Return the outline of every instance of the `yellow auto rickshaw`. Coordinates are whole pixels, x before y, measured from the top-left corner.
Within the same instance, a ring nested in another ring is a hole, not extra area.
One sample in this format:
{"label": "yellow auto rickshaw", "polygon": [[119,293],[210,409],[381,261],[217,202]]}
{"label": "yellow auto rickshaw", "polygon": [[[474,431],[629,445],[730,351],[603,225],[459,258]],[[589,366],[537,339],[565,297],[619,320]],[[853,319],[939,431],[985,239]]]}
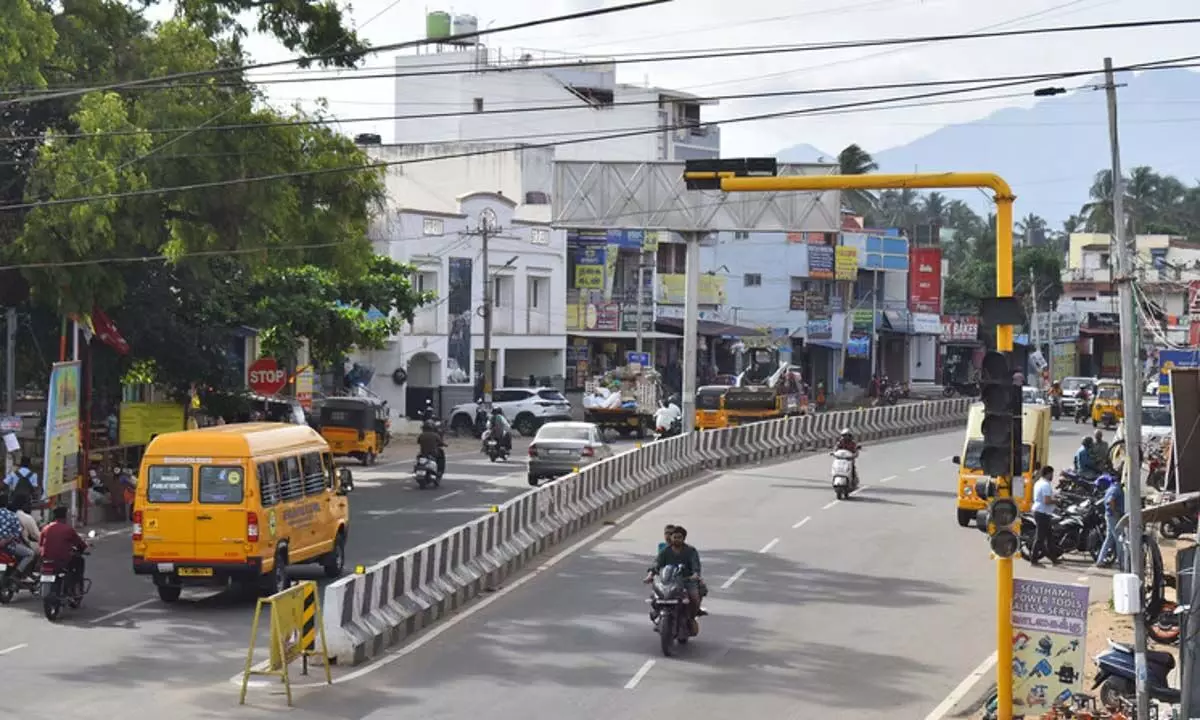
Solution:
{"label": "yellow auto rickshaw", "polygon": [[354,457],[364,465],[373,465],[389,440],[389,427],[387,404],[371,397],[337,397],[327,399],[321,407],[319,419],[319,432],[329,445],[335,457]]}
{"label": "yellow auto rickshaw", "polygon": [[1118,423],[1122,420],[1124,415],[1121,382],[1113,380],[1100,380],[1097,384],[1091,410],[1091,417],[1094,428],[1100,425],[1110,429],[1115,429]]}
{"label": "yellow auto rickshaw", "polygon": [[696,401],[696,417],[695,426],[697,430],[721,429],[729,426],[729,420],[727,412],[724,406],[724,397],[730,386],[724,385],[711,385],[701,387],[697,390]]}

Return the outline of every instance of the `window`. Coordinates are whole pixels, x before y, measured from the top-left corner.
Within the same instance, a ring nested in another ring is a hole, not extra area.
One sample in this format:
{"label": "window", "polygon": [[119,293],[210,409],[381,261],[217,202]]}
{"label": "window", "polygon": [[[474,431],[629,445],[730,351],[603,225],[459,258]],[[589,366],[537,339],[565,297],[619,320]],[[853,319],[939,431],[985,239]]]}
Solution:
{"label": "window", "polygon": [[423,218],[423,234],[427,236],[443,236],[444,226],[443,220],[436,218]]}
{"label": "window", "polygon": [[748,273],[744,275],[744,287],[758,287],[762,285],[762,279],[761,274],[755,273]]}
{"label": "window", "polygon": [[418,293],[437,292],[437,273],[429,271],[420,271],[415,274],[414,283],[415,281],[416,289]]}
{"label": "window", "polygon": [[150,468],[147,484],[147,500],[151,503],[189,503],[192,499],[193,470],[191,466],[156,466]]}
{"label": "window", "polygon": [[498,390],[493,393],[493,402],[500,403],[521,402],[530,398],[530,391],[515,389],[513,390]]}
{"label": "window", "polygon": [[480,97],[475,97],[473,103],[475,112],[482,112],[484,108],[484,98]]}
{"label": "window", "polygon": [[534,441],[541,440],[576,440],[589,441],[591,437],[591,432],[590,428],[584,426],[560,424],[555,423],[543,426],[538,432]]}
{"label": "window", "polygon": [[242,468],[237,466],[205,466],[200,469],[199,478],[199,499],[200,503],[217,504],[242,504],[244,497],[244,474]]}
{"label": "window", "polygon": [[542,245],[549,245],[549,230],[546,228],[533,228],[531,231],[531,236],[530,240],[531,244]]}
{"label": "window", "polygon": [[275,461],[260,463],[257,467],[258,483],[262,507],[267,508],[277,505],[280,498],[279,478]]}
{"label": "window", "polygon": [[324,492],[328,485],[326,474],[323,467],[321,458],[319,453],[308,453],[301,457],[301,468],[304,478],[304,491],[306,495],[318,495]]}
{"label": "window", "polygon": [[303,497],[303,479],[297,457],[286,457],[280,463],[281,474],[280,483],[280,499],[284,502],[297,499]]}
{"label": "window", "polygon": [[542,294],[541,289],[542,283],[542,279],[538,278],[531,278],[529,282],[528,299],[528,306],[532,309],[536,309],[541,306]]}
{"label": "window", "polygon": [[333,485],[333,478],[336,471],[333,456],[328,453],[321,454],[321,461],[327,489],[332,489]]}
{"label": "window", "polygon": [[735,240],[745,240],[749,239],[750,232],[745,231],[734,231],[733,236]]}
{"label": "window", "polygon": [[537,392],[538,397],[544,400],[555,402],[568,402],[565,396],[557,390],[549,389],[547,390],[541,390]]}
{"label": "window", "polygon": [[512,277],[497,276],[493,280],[493,292],[492,307],[497,308],[506,306],[511,300]]}

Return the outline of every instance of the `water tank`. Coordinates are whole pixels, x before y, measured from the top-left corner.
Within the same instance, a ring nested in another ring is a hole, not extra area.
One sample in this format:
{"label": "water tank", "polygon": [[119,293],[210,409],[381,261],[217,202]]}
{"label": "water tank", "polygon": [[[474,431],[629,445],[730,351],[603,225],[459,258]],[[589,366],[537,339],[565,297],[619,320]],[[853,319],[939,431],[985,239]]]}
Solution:
{"label": "water tank", "polygon": [[452,21],[451,15],[447,12],[443,11],[434,11],[427,13],[426,21],[427,39],[436,40],[443,39],[451,35]]}
{"label": "water tank", "polygon": [[475,41],[475,36],[478,31],[478,22],[476,16],[472,15],[463,14],[453,16],[451,34],[457,37],[457,42],[465,43],[469,44]]}
{"label": "water tank", "polygon": [[370,133],[363,133],[355,136],[354,140],[356,145],[364,146],[367,145],[380,145],[382,140],[380,134]]}

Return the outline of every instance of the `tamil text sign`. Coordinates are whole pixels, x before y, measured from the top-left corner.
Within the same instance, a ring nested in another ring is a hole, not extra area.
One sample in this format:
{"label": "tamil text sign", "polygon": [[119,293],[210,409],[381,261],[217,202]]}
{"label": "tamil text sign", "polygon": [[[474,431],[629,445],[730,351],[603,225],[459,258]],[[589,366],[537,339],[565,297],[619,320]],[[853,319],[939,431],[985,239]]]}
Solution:
{"label": "tamil text sign", "polygon": [[909,283],[910,309],[915,312],[926,313],[941,313],[941,249],[936,247],[910,248]]}
{"label": "tamil text sign", "polygon": [[[858,270],[858,249],[854,247],[838,246],[835,250],[835,279],[839,280],[852,281],[856,279]],[[812,250],[810,247],[810,276],[811,274],[811,254]]]}
{"label": "tamil text sign", "polygon": [[49,385],[44,452],[44,485],[47,499],[59,495],[73,487],[79,472],[78,457],[80,445],[80,400],[81,378],[80,362],[61,362],[53,365]]}
{"label": "tamil text sign", "polygon": [[1088,586],[1016,578],[1013,582],[1013,598],[1011,614],[1013,629],[1013,703],[1019,714],[1040,715],[1056,703],[1070,698],[1073,693],[1080,692],[1085,660],[1085,644],[1088,608]]}

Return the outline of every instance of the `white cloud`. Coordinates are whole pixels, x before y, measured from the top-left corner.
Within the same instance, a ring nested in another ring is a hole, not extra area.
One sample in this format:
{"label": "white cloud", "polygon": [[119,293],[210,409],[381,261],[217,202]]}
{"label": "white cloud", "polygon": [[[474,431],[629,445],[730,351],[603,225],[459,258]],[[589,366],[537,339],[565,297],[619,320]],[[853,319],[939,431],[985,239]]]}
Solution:
{"label": "white cloud", "polygon": [[[1116,0],[1010,0],[1004,3],[981,3],[975,0],[828,0],[803,4],[774,0],[679,0],[657,7],[490,37],[488,45],[596,55],[759,45],[811,43],[977,31],[986,28],[999,30],[1181,17],[1194,14],[1195,3],[1187,0],[1142,0],[1134,5]],[[910,46],[618,66],[618,81],[650,84],[707,94],[777,91],[882,83],[993,76],[1097,68],[1107,53],[1119,65],[1187,55],[1194,52],[1195,26],[1098,32]],[[979,119],[1004,106],[1031,106],[1033,99],[1024,95],[986,102],[958,102],[919,108],[732,124],[722,131],[724,155],[766,155],[786,146],[805,142],[833,153],[853,141],[875,152],[904,143],[944,125]],[[391,79],[273,85],[268,94],[276,102],[327,100],[338,118],[394,115]],[[356,0],[352,15],[372,44],[381,45],[423,36],[425,5],[405,0]],[[480,26],[508,24],[605,5],[619,5],[618,0],[506,0],[455,0],[453,11],[477,15]],[[894,94],[880,91],[859,94],[725,102],[705,111],[707,119],[721,119]],[[272,41],[255,36],[246,45],[257,61],[284,59],[289,53]],[[347,133],[376,132],[389,139],[392,121],[342,123]],[[390,72],[392,53],[369,57],[365,64],[379,73]],[[415,105],[401,112],[433,111],[432,107]]]}

